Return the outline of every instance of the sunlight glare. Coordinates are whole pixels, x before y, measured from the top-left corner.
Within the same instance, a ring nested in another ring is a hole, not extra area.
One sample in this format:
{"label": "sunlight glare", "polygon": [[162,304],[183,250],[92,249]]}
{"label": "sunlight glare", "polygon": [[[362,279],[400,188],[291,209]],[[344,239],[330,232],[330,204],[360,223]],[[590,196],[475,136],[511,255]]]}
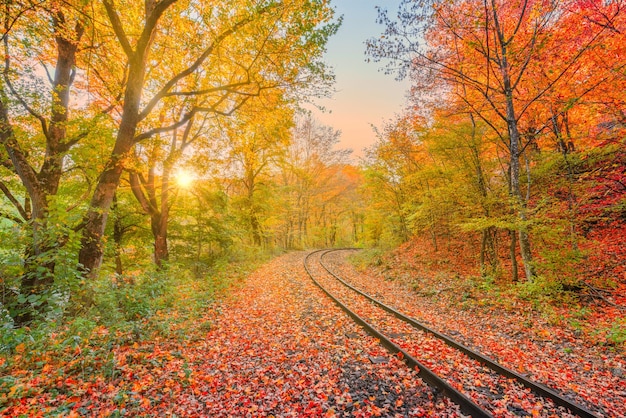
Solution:
{"label": "sunlight glare", "polygon": [[184,188],[188,188],[194,180],[194,176],[193,174],[183,170],[181,170],[177,173],[176,177],[176,181],[179,187]]}

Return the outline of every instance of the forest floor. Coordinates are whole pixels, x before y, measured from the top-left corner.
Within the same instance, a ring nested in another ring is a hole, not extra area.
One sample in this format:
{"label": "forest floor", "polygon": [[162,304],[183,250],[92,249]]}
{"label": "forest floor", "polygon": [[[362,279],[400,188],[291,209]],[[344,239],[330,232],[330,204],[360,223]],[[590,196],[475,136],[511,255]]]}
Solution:
{"label": "forest floor", "polygon": [[[626,345],[623,340],[615,343],[606,339],[607,323],[624,324],[624,295],[617,292],[617,298],[599,303],[590,303],[583,307],[545,303],[540,306],[521,297],[514,290],[483,283],[475,278],[465,277],[455,272],[462,270],[453,264],[432,266],[414,249],[406,247],[386,255],[376,262],[377,266],[355,269],[351,264],[343,263],[339,273],[355,286],[391,306],[465,345],[487,355],[501,364],[547,386],[556,388],[582,403],[601,416],[614,417],[626,417]],[[584,317],[576,314],[581,310],[585,313]]]}
{"label": "forest floor", "polygon": [[[19,347],[8,368],[0,358],[0,416],[239,416],[461,416],[456,406],[435,393],[398,359],[388,353],[335,306],[307,277],[302,264],[305,253],[297,252],[278,257],[252,273],[221,303],[210,305],[201,319],[191,318],[164,332],[121,340],[104,351],[101,342],[108,341],[106,328],[97,329],[86,344],[78,344],[62,356],[48,354],[28,355],[28,347]],[[541,381],[579,393],[592,409],[606,416],[623,416],[623,406],[626,402],[626,362],[621,347],[590,344],[569,331],[515,305],[511,310],[494,309],[490,303],[478,303],[475,295],[471,297],[472,303],[464,305],[441,296],[451,292],[442,288],[439,279],[429,283],[430,292],[423,292],[403,280],[391,280],[393,267],[370,270],[365,274],[344,263],[341,272],[365,289],[441,331],[500,360],[504,365],[524,372]]]}

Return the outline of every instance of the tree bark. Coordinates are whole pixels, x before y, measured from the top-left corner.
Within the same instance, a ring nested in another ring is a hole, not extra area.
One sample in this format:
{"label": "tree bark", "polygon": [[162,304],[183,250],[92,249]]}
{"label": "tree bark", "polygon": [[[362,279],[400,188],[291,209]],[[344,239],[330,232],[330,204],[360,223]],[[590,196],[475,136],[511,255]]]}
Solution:
{"label": "tree bark", "polygon": [[122,117],[114,148],[106,166],[100,177],[91,200],[89,208],[84,219],[84,226],[79,255],[79,265],[89,277],[95,277],[96,273],[102,262],[104,252],[102,240],[110,208],[122,174],[125,160],[130,156],[130,152],[134,144],[134,140],[139,120],[139,107],[145,76],[145,51],[135,53],[131,59],[128,81],[125,93]]}
{"label": "tree bark", "polygon": [[79,254],[79,265],[87,276],[93,278],[101,264],[104,252],[102,239],[111,205],[123,171],[125,162],[135,144],[137,127],[141,119],[140,112],[140,104],[145,81],[146,65],[150,49],[158,22],[163,14],[177,0],[164,0],[146,3],[144,25],[134,47],[126,33],[117,10],[111,0],[103,0],[108,18],[114,32],[128,59],[128,76],[124,96],[121,119],[113,150],[96,186],[89,208],[83,220],[85,226],[83,232]]}
{"label": "tree bark", "polygon": [[506,109],[506,121],[508,130],[509,142],[509,154],[510,158],[509,163],[510,170],[511,192],[521,224],[518,229],[520,249],[526,277],[527,280],[533,280],[535,276],[534,268],[532,264],[532,256],[530,242],[530,238],[525,224],[527,220],[526,205],[521,189],[520,182],[520,173],[521,139],[513,97],[514,92],[511,80],[510,68],[508,61],[508,44],[500,27],[498,18],[495,6],[493,7],[494,19],[498,33],[498,38],[501,50],[501,56],[499,65],[502,76],[503,87]]}
{"label": "tree bark", "polygon": [[511,271],[512,281],[515,282],[519,281],[519,275],[517,257],[516,253],[517,243],[517,236],[515,230],[509,231],[510,237],[510,245],[509,250],[511,265]]}
{"label": "tree bark", "polygon": [[113,198],[113,209],[116,213],[114,221],[113,230],[113,234],[115,249],[115,256],[116,274],[121,275],[123,274],[123,264],[121,256],[122,252],[122,242],[125,231],[119,212],[117,211],[118,207],[117,194]]}
{"label": "tree bark", "polygon": [[[74,26],[75,39],[67,39],[68,30],[63,12],[59,10],[51,14],[56,50],[56,61],[49,114],[49,120],[35,111],[14,89],[7,75],[0,87],[0,140],[10,158],[13,168],[27,191],[28,211],[20,212],[26,221],[30,221],[31,241],[24,255],[24,272],[22,276],[20,294],[25,295],[42,295],[54,282],[55,261],[50,252],[62,244],[62,240],[51,235],[48,229],[49,207],[50,199],[57,194],[61,177],[63,173],[63,158],[77,139],[68,142],[66,128],[69,112],[69,100],[77,51],[83,32],[82,23],[78,22]],[[8,105],[8,92],[16,98],[26,112],[39,121],[46,141],[46,147],[41,168],[38,173],[33,167],[17,141],[9,118]],[[18,326],[27,324],[35,317],[29,306],[23,304],[21,308],[22,314],[15,318]],[[36,309],[42,313],[46,308],[47,303],[43,303]],[[8,57],[8,34],[5,34],[5,50]],[[8,58],[5,65],[9,68],[10,62]]]}
{"label": "tree bark", "polygon": [[504,82],[506,94],[507,122],[509,130],[509,134],[511,181],[511,191],[521,224],[518,229],[520,252],[524,268],[526,279],[530,281],[534,280],[535,274],[534,268],[532,264],[532,255],[531,251],[530,238],[525,224],[527,220],[526,205],[521,189],[520,182],[520,137],[513,102],[511,85],[508,75],[504,78]]}

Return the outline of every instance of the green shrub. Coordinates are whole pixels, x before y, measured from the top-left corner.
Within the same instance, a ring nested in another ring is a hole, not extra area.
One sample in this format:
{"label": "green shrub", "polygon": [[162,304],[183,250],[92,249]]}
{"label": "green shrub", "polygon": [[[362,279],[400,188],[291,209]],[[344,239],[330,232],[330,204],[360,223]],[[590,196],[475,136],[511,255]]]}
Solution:
{"label": "green shrub", "polygon": [[362,269],[372,266],[380,267],[385,264],[384,257],[385,253],[386,255],[386,250],[381,248],[370,248],[366,249],[363,249],[352,254],[349,259],[357,268]]}
{"label": "green shrub", "polygon": [[556,299],[563,291],[563,286],[558,280],[554,280],[543,276],[539,276],[531,281],[526,281],[518,283],[517,287],[520,298],[531,301],[536,304],[540,304],[550,299]]}

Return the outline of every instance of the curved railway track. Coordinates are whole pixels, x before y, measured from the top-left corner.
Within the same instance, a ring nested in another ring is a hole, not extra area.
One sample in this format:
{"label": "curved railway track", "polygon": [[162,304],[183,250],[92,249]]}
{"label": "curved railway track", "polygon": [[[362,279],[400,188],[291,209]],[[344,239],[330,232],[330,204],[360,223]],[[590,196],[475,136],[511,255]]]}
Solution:
{"label": "curved railway track", "polygon": [[[586,408],[570,400],[551,388],[528,379],[522,375],[465,346],[392,308],[350,285],[323,262],[326,255],[338,250],[319,250],[309,253],[304,260],[304,267],[313,282],[341,308],[370,334],[377,338],[388,351],[401,358],[409,367],[418,369],[418,375],[427,383],[458,404],[463,413],[476,417],[489,417],[505,415],[516,416],[532,415],[598,417]],[[506,400],[520,398],[519,393],[524,400],[524,404],[512,406]],[[319,257],[314,266],[310,262],[313,257]]]}

